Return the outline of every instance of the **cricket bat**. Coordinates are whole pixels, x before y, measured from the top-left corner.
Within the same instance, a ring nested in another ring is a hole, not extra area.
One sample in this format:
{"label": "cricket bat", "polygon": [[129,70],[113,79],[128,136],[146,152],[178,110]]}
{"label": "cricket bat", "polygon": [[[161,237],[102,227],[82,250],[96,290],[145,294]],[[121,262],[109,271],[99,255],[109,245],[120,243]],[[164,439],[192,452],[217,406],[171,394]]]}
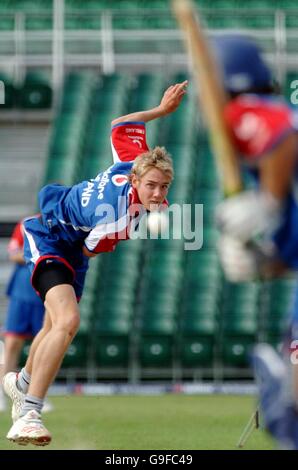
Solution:
{"label": "cricket bat", "polygon": [[241,191],[242,187],[239,164],[236,152],[231,139],[224,117],[224,107],[227,99],[222,81],[211,52],[200,25],[198,16],[192,4],[191,0],[172,0],[173,10],[179,25],[184,34],[187,49],[191,57],[194,76],[201,107],[203,111],[209,132],[211,145],[216,161],[219,175],[225,196],[229,196]]}

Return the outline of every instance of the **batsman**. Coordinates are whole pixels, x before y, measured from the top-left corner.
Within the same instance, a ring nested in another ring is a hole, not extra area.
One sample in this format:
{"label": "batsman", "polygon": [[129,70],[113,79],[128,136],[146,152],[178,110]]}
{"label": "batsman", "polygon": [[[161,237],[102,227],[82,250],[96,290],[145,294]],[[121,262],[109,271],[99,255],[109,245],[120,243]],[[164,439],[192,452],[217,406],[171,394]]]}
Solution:
{"label": "batsman", "polygon": [[[297,188],[298,114],[279,93],[270,71],[263,58],[260,50],[253,41],[245,37],[235,35],[220,37],[215,43],[214,48],[223,76],[223,83],[230,99],[225,107],[224,114],[234,145],[238,152],[242,172],[250,175],[251,185],[240,193],[224,200],[218,207],[216,220],[221,232],[218,248],[221,263],[227,279],[233,282],[238,282],[270,278],[284,275],[288,270],[296,271],[298,267],[298,197]],[[269,345],[262,344],[256,347],[253,356],[253,362],[256,378],[260,388],[260,403],[262,415],[266,426],[281,448],[298,449],[298,376],[297,365],[290,364],[290,353],[282,360]],[[298,288],[296,288],[296,300],[292,314],[290,331],[286,339],[287,345],[298,338]]]}
{"label": "batsman", "polygon": [[[218,246],[219,255],[226,278],[234,283],[281,276],[290,270],[296,271],[298,266],[298,111],[292,108],[280,94],[278,88],[257,44],[251,39],[238,34],[218,36],[208,44],[195,17],[195,11],[188,0],[174,3],[177,18],[188,40],[187,44],[191,54],[195,76],[200,93],[200,102],[205,116],[222,179],[223,192],[229,196],[222,201],[217,209],[216,222],[221,234]],[[282,360],[269,345],[259,345],[255,348],[253,359],[255,373],[260,389],[260,406],[265,426],[276,440],[281,448],[298,449],[298,366],[290,363],[290,353]],[[286,344],[298,339],[298,289],[290,323],[290,331],[287,337]],[[249,184],[246,188],[241,181],[248,181],[249,174]],[[212,72],[208,81],[207,72]]]}

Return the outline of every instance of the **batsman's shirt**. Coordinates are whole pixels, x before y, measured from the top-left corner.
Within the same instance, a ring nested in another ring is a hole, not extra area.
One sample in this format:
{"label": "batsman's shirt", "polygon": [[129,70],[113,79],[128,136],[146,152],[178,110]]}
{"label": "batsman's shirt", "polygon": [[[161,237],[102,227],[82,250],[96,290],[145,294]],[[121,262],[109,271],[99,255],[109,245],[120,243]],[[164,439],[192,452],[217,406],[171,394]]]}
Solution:
{"label": "batsman's shirt", "polygon": [[[258,161],[269,154],[288,136],[298,131],[298,112],[288,105],[284,99],[279,97],[264,95],[247,94],[241,95],[228,103],[225,110],[225,115],[234,143],[240,154],[242,162],[252,169],[257,167]],[[291,190],[285,202],[281,225],[273,236],[274,241],[280,256],[291,268],[298,269],[298,164],[297,164],[293,175]],[[287,158],[286,154],[283,158]]]}

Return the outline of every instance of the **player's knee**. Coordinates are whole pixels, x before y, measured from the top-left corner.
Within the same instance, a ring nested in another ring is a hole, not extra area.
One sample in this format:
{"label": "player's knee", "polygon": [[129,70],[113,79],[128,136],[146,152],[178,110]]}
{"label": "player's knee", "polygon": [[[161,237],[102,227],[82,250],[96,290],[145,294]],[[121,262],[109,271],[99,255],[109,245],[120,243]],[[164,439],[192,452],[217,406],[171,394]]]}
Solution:
{"label": "player's knee", "polygon": [[80,317],[78,312],[76,312],[71,318],[69,321],[68,326],[69,335],[72,337],[76,334],[79,328],[80,324]]}
{"label": "player's knee", "polygon": [[59,317],[57,323],[57,328],[62,329],[70,336],[73,337],[76,333],[78,330],[80,323],[80,319],[79,312],[75,310],[69,310],[71,311],[64,312],[64,314]]}

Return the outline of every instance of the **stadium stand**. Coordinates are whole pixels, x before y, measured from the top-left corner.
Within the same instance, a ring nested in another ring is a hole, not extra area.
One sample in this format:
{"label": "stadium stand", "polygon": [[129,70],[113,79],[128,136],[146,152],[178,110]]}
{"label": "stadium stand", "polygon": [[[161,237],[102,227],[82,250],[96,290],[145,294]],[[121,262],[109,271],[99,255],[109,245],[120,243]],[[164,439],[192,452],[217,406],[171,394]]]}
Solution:
{"label": "stadium stand", "polygon": [[[141,380],[167,378],[251,378],[247,357],[252,345],[257,340],[267,340],[276,346],[280,344],[290,303],[294,280],[290,278],[269,283],[249,283],[237,286],[224,282],[215,250],[217,234],[214,224],[214,209],[221,196],[217,174],[206,136],[206,132],[196,105],[195,91],[190,83],[188,94],[179,110],[160,124],[157,120],[148,125],[148,143],[165,145],[173,157],[176,175],[168,199],[176,203],[199,203],[204,205],[203,246],[202,250],[186,252],[180,240],[139,240],[122,243],[113,254],[105,254],[92,260],[86,281],[86,289],[81,302],[81,327],[64,360],[61,377]],[[107,0],[65,0],[64,37],[60,74],[61,82],[56,82],[53,55],[54,33],[53,2],[44,0],[3,0],[0,5],[0,79],[5,85],[5,100],[0,117],[1,154],[0,159],[0,227],[36,210],[36,193],[43,184],[55,182],[71,185],[84,178],[91,178],[110,165],[112,158],[109,139],[110,121],[122,114],[154,106],[169,82],[184,79],[187,62],[176,23],[170,14],[167,0],[127,0],[111,2]],[[199,0],[198,4],[204,12],[205,24],[213,34],[237,28],[255,36],[266,49],[269,62],[274,63],[275,54],[284,53],[284,70],[278,71],[286,96],[291,97],[290,84],[296,79],[298,10],[294,0],[254,0],[245,3],[238,0]],[[5,310],[4,287],[9,271],[5,253],[6,239],[0,239],[0,314]],[[286,43],[278,42],[277,31],[288,35]],[[18,185],[12,189],[10,181],[18,174]]]}
{"label": "stadium stand", "polygon": [[93,75],[86,73],[71,74],[66,78],[60,106],[54,124],[51,138],[45,178],[45,183],[56,182],[60,182],[69,185],[74,184],[76,180],[83,148],[91,99]]}
{"label": "stadium stand", "polygon": [[249,352],[253,345],[257,341],[258,325],[258,294],[259,288],[258,284],[243,283],[239,285],[225,285],[224,289],[221,316],[222,337],[221,344],[221,358],[224,364],[231,365],[243,366],[247,365]]}
{"label": "stadium stand", "polygon": [[266,314],[263,319],[265,323],[264,328],[265,335],[268,342],[279,348],[281,347],[281,339],[288,322],[288,315],[291,309],[293,290],[295,283],[295,278],[290,279],[285,279],[275,280],[268,283],[262,297],[262,301],[266,304]]}

